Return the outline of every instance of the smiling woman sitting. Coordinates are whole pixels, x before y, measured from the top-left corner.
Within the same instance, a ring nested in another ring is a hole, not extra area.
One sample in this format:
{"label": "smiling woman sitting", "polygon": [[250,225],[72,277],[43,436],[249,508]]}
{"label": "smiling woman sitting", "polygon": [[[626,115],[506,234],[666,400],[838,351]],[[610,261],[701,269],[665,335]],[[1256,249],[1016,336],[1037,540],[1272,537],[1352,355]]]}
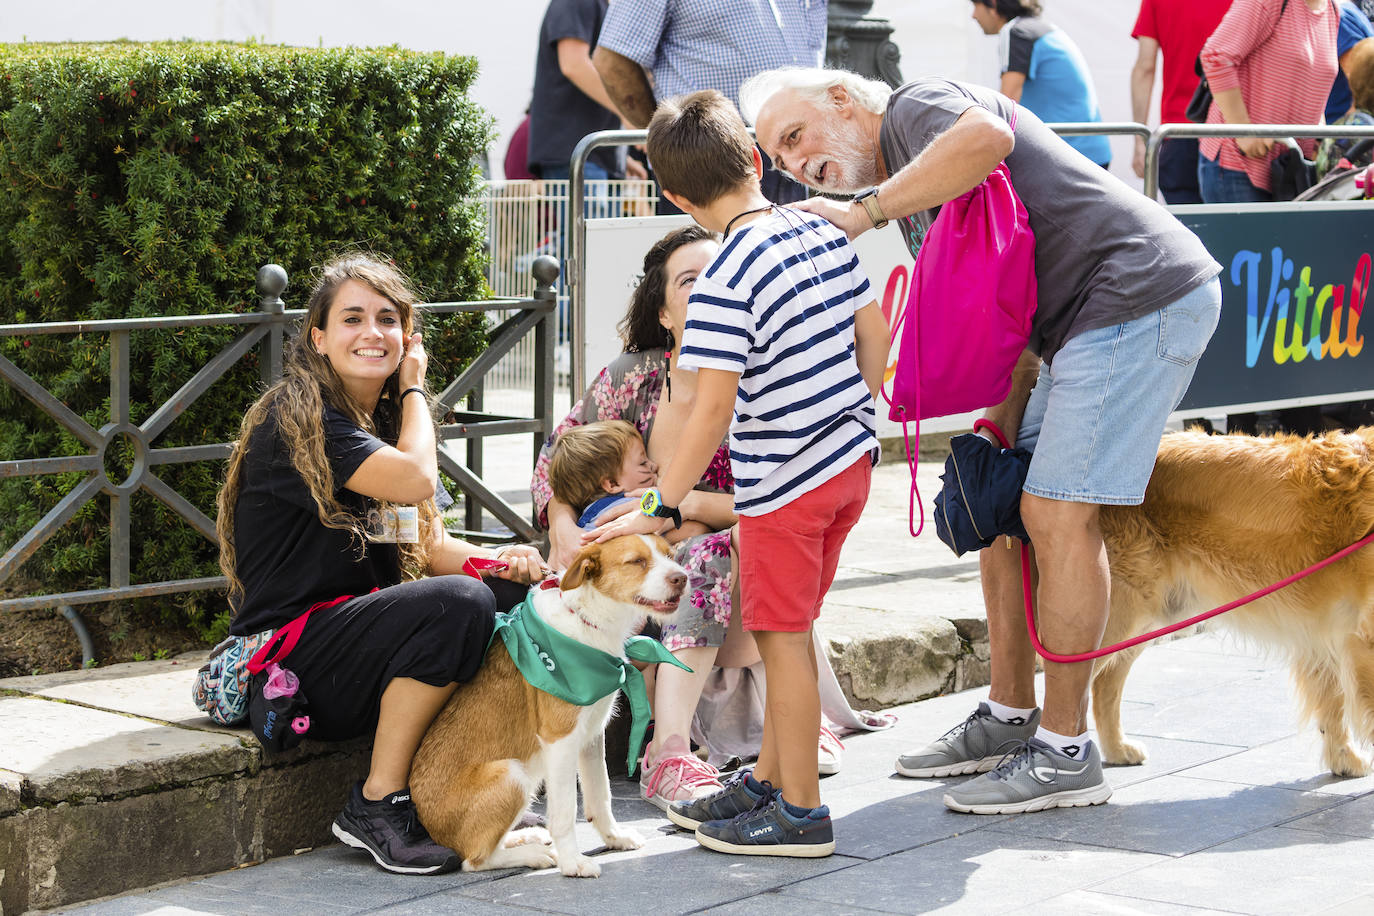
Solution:
{"label": "smiling woman sitting", "polygon": [[428,359],[414,326],[415,295],[398,270],[372,257],[348,256],[324,265],[281,377],[246,413],[219,500],[220,563],[230,583],[231,633],[246,637],[302,619],[300,639],[280,662],[298,677],[300,691],[309,701],[310,737],[334,741],[374,732],[369,776],[356,785],[332,829],[347,844],[368,850],[382,867],[401,873],[434,873],[458,867],[455,853],[434,843],[415,815],[407,787],[412,758],[428,726],[459,683],[472,679],[482,662],[498,608],[514,605],[543,571],[542,557],[530,547],[506,548],[500,582],[459,575],[467,558],[492,554],[446,535],[437,511],[438,475],[435,431],[424,383]]}

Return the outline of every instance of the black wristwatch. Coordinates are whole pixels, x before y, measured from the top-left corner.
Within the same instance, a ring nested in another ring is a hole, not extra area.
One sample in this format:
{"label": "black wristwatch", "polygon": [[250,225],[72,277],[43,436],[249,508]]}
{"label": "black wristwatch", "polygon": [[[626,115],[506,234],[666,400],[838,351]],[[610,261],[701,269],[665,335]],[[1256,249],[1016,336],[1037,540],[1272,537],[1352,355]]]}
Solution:
{"label": "black wristwatch", "polygon": [[875,229],[880,229],[886,226],[889,221],[881,209],[877,198],[878,188],[874,186],[863,190],[854,196],[853,200],[862,205],[872,222]]}
{"label": "black wristwatch", "polygon": [[664,505],[660,491],[656,488],[650,488],[643,495],[641,499],[640,510],[642,514],[651,517],[672,519],[675,528],[681,527],[682,521],[681,514],[678,508]]}

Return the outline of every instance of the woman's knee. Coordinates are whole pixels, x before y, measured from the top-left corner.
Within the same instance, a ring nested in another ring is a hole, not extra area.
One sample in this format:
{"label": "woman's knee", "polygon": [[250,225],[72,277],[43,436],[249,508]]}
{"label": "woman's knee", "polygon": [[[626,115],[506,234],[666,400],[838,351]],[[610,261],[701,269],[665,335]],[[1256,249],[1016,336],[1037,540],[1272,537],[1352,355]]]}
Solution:
{"label": "woman's knee", "polygon": [[395,586],[399,590],[392,613],[409,615],[413,618],[416,630],[428,638],[448,641],[463,639],[481,632],[489,636],[494,623],[496,600],[492,591],[482,581],[468,576],[448,575],[427,578]]}

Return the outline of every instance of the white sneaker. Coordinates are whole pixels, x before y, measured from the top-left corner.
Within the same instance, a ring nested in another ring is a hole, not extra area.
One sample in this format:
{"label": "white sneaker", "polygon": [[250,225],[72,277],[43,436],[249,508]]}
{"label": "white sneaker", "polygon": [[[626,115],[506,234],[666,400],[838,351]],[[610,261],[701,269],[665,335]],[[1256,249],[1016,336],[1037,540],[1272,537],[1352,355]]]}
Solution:
{"label": "white sneaker", "polygon": [[836,775],[841,770],[844,744],[827,726],[821,725],[818,737],[818,774],[822,776]]}

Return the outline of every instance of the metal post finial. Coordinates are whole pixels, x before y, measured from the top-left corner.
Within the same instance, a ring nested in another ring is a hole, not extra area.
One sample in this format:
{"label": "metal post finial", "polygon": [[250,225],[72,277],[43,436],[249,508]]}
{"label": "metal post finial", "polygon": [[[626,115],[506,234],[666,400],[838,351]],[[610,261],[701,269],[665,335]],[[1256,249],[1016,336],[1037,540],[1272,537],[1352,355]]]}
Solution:
{"label": "metal post finial", "polygon": [[260,268],[256,275],[256,289],[260,297],[260,309],[265,312],[280,312],[285,308],[280,296],[288,286],[288,275],[284,268],[276,264],[267,264]]}
{"label": "metal post finial", "polygon": [[536,295],[540,292],[546,292],[550,298],[554,295],[560,271],[558,259],[548,255],[540,255],[534,259],[531,269],[532,275],[536,283]]}

